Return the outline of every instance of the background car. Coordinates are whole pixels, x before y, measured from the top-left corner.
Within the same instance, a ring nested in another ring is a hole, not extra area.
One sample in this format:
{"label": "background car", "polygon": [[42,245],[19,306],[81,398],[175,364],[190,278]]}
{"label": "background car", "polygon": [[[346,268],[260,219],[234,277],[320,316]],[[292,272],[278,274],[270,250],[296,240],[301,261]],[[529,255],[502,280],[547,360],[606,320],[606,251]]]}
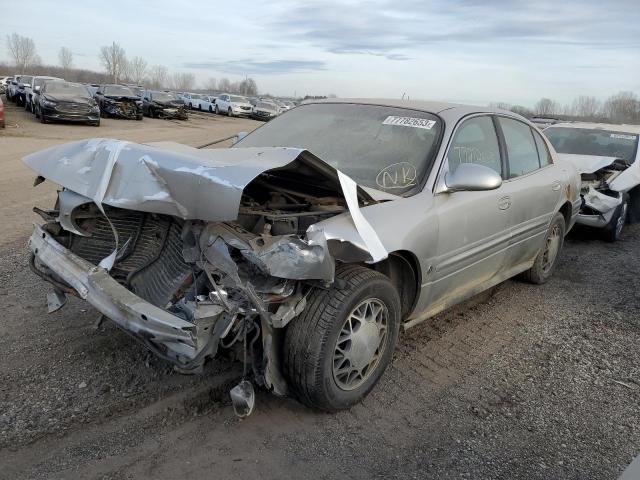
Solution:
{"label": "background car", "polygon": [[142,100],[128,87],[122,85],[110,84],[100,86],[94,96],[100,108],[101,115],[119,118],[142,120],[143,116],[142,107]]}
{"label": "background car", "polygon": [[15,102],[16,100],[15,96],[17,91],[21,76],[17,75],[13,77],[10,77],[11,79],[7,86],[6,91],[6,96],[9,101]]}
{"label": "background car", "polygon": [[603,238],[612,242],[618,240],[627,221],[640,222],[640,150],[639,146],[640,126],[573,122],[571,123],[556,123],[543,131],[563,161],[572,163],[581,175],[582,182],[581,193],[584,202],[577,219],[578,224],[601,229]]}
{"label": "background car", "polygon": [[215,107],[215,113],[219,114],[223,113],[229,116],[250,116],[253,108],[251,104],[246,97],[237,95],[225,94],[220,94],[216,100]]}
{"label": "background car", "polygon": [[48,123],[52,121],[61,121],[82,122],[96,126],[100,126],[100,110],[97,103],[85,86],[79,83],[72,83],[64,81],[47,81],[40,88],[38,101],[35,106],[36,110],[36,117],[40,117],[41,123]]}
{"label": "background car", "polygon": [[63,79],[57,77],[41,76],[34,76],[31,85],[25,85],[25,109],[34,113],[33,105],[33,101],[34,97],[45,81],[51,80],[55,80],[62,81]]}
{"label": "background car", "polygon": [[24,106],[26,99],[26,89],[31,86],[31,81],[32,83],[33,76],[27,75],[22,75],[13,94],[13,98],[15,102],[18,106]]}
{"label": "background car", "polygon": [[259,101],[253,108],[251,115],[252,118],[259,120],[267,121],[277,116],[280,111],[277,105],[273,103],[265,101]]}
{"label": "background car", "polygon": [[202,95],[199,104],[199,110],[206,111],[213,113],[214,111],[215,106],[215,102],[217,97],[209,95]]}
{"label": "background car", "polygon": [[174,93],[154,90],[145,90],[143,93],[143,114],[152,118],[174,118],[184,120],[188,119],[186,109],[181,99]]}

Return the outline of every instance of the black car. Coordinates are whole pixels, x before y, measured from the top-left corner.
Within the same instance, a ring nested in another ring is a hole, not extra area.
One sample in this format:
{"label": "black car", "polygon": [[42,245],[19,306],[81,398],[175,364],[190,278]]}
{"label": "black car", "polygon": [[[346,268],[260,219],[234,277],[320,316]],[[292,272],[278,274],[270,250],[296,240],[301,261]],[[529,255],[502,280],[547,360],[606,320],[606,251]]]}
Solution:
{"label": "black car", "polygon": [[170,118],[183,120],[187,120],[187,112],[184,104],[181,100],[177,98],[175,94],[169,92],[146,90],[143,95],[143,114],[153,118]]}
{"label": "black car", "polygon": [[270,102],[258,101],[255,106],[254,106],[250,117],[259,120],[267,121],[275,117],[279,114],[278,106]]}
{"label": "black car", "polygon": [[101,114],[103,117],[107,116],[119,118],[142,120],[143,116],[142,109],[142,101],[129,87],[121,85],[112,85],[101,85],[94,96],[99,105]]}
{"label": "black car", "polygon": [[62,81],[46,81],[40,89],[37,103],[34,105],[36,117],[39,117],[42,123],[47,123],[54,120],[67,121],[85,122],[95,126],[100,126],[100,111],[96,102],[91,96],[89,92],[85,86],[81,84]]}

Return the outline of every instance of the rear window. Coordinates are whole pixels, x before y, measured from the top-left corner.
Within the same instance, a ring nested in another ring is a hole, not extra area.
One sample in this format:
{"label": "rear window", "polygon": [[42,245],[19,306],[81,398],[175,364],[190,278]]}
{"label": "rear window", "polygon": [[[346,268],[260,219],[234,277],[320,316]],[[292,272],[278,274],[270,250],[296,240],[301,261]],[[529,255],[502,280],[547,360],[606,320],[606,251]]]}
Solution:
{"label": "rear window", "polygon": [[633,163],[638,146],[638,134],[629,132],[614,131],[603,129],[575,128],[566,127],[549,127],[543,131],[558,153],[614,157],[622,159],[629,163]]}

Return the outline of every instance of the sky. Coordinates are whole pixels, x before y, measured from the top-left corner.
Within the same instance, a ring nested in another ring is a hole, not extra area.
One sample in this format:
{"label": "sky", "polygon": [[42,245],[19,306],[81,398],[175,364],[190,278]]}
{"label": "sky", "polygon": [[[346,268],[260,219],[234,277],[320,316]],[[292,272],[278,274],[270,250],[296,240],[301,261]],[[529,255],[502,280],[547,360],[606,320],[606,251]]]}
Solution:
{"label": "sky", "polygon": [[[229,2],[155,0],[151,2],[110,0],[106,2],[21,0],[20,15],[0,15],[0,39],[13,32],[32,38],[44,64],[57,64],[59,47],[65,46],[73,50],[75,67],[102,70],[98,55],[101,46],[116,42],[126,50],[128,57],[141,56],[151,65],[161,63],[173,71],[193,73],[202,87],[209,78],[238,80],[248,76],[255,79],[261,92],[284,96],[333,94],[343,97],[404,97],[482,104],[498,101],[528,106],[545,96],[565,104],[581,93],[602,98],[626,89],[640,94],[640,0],[512,0],[492,1],[470,0],[406,0],[344,1],[284,0]],[[10,62],[6,41],[0,42],[0,61]]]}

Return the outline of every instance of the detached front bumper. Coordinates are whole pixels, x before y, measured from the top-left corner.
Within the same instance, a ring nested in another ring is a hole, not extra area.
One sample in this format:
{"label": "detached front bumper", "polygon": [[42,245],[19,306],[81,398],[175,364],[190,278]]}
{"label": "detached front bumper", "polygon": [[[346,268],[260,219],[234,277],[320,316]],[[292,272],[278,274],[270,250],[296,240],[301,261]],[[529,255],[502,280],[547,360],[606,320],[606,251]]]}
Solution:
{"label": "detached front bumper", "polygon": [[131,292],[112,278],[106,270],[83,259],[64,247],[53,238],[41,227],[36,225],[29,241],[29,247],[35,257],[35,265],[41,275],[57,283],[57,279],[52,277],[50,272],[74,289],[79,297],[87,301],[99,311],[164,358],[178,365],[188,368],[199,358],[210,336],[199,330],[198,325],[189,322],[144,300]]}

